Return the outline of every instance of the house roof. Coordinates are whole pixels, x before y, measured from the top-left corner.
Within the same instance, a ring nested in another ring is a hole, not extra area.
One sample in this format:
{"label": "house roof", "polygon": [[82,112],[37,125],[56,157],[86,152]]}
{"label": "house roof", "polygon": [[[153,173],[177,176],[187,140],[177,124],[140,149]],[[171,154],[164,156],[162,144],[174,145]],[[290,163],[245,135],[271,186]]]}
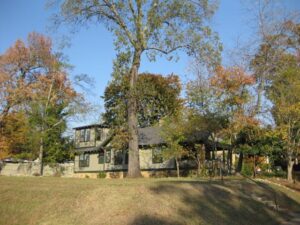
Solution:
{"label": "house roof", "polygon": [[187,140],[185,142],[189,143],[193,143],[206,142],[208,140],[210,133],[209,131],[201,130],[197,130],[199,131],[195,131],[190,133],[185,136],[187,136]]}
{"label": "house roof", "polygon": [[75,149],[76,154],[77,153],[90,152],[99,152],[102,148],[101,146],[98,146],[94,147],[89,147],[79,148]]}
{"label": "house roof", "polygon": [[[161,127],[148,127],[144,128],[138,128],[138,140],[139,146],[147,146],[151,145],[164,144],[165,142],[161,134]],[[186,139],[185,143],[204,143],[209,147],[213,146],[212,145],[208,139],[210,134],[208,131],[199,130],[199,131],[194,132],[189,134],[187,139]],[[111,134],[107,139],[103,141],[101,145],[99,146],[87,148],[82,148],[76,149],[76,152],[89,152],[98,151],[108,145],[112,138],[113,138],[114,134]],[[79,129],[91,127],[96,126],[102,126],[99,124],[93,124],[95,125],[90,125],[79,127],[73,129]],[[217,143],[217,148],[221,148],[228,147],[220,144],[221,143]]]}
{"label": "house roof", "polygon": [[82,129],[94,127],[107,128],[109,127],[103,124],[98,124],[94,123],[96,124],[83,125],[83,126],[74,127],[73,129],[77,130]]}
{"label": "house roof", "polygon": [[138,131],[138,137],[139,145],[143,146],[144,145],[152,145],[165,143],[165,142],[161,136],[160,131],[161,133],[161,131],[160,127],[147,127],[145,128],[139,128]]}

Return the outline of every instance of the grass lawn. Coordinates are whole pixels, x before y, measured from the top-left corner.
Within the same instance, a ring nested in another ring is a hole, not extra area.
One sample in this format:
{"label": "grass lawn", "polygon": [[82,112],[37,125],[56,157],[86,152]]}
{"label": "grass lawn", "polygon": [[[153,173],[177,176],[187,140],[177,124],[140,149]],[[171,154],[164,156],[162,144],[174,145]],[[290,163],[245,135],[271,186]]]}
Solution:
{"label": "grass lawn", "polygon": [[134,224],[226,224],[230,225],[239,224],[279,224],[291,218],[285,211],[277,211],[254,198],[253,195],[277,202],[280,208],[293,212],[300,212],[300,193],[268,184],[242,179],[230,179],[223,181],[211,181],[204,179],[139,179],[135,180],[127,179],[117,179],[113,180],[101,179],[94,180],[90,179],[85,179],[38,177],[8,177],[0,176],[0,224],[7,225],[14,224],[31,225],[40,224],[71,225],[82,224],[86,225],[95,224]]}

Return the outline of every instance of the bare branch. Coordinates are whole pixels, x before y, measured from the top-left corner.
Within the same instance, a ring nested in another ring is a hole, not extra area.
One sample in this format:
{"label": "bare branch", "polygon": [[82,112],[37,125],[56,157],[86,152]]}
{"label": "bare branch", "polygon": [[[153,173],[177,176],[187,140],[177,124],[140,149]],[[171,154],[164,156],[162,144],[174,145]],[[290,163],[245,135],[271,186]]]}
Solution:
{"label": "bare branch", "polygon": [[171,53],[179,49],[186,48],[190,47],[188,46],[190,45],[180,45],[182,46],[177,46],[169,50],[165,50],[155,47],[149,47],[144,50],[154,50],[166,55]]}

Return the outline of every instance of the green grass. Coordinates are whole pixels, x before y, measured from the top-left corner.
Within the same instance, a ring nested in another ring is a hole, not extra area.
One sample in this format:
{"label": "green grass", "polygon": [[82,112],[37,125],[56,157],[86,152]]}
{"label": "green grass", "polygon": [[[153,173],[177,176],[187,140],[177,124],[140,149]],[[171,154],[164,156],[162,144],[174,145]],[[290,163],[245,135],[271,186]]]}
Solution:
{"label": "green grass", "polygon": [[6,225],[15,224],[53,224],[57,225],[78,224],[88,225],[93,224],[171,224],[262,224],[279,224],[290,217],[285,213],[273,210],[265,205],[251,198],[252,193],[273,200],[275,195],[280,207],[295,212],[300,212],[300,194],[266,184],[243,179],[231,179],[223,181],[225,182],[193,179],[139,179],[135,180],[127,179],[118,179],[114,180],[100,179],[96,180],[88,179],[33,177],[8,177],[0,176],[0,224]]}

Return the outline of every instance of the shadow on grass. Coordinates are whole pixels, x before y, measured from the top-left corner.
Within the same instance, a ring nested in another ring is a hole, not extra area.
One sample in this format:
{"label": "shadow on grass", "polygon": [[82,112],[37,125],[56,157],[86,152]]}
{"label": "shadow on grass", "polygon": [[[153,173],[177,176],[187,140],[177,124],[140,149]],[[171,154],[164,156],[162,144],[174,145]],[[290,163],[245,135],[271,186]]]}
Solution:
{"label": "shadow on grass", "polygon": [[163,225],[176,224],[229,224],[227,225],[241,224],[245,225],[249,224],[268,224],[272,225],[279,224],[289,219],[287,214],[273,210],[264,204],[250,197],[252,193],[268,198],[272,198],[276,192],[278,204],[282,204],[289,205],[291,210],[296,210],[300,209],[300,205],[284,193],[276,190],[266,184],[258,182],[254,183],[246,180],[214,181],[202,181],[161,181],[157,186],[149,188],[157,197],[162,196],[168,196],[173,199],[177,199],[174,208],[174,215],[170,218],[158,218],[157,215],[143,215],[139,216],[133,221],[132,225],[147,224],[159,224]]}
{"label": "shadow on grass", "polygon": [[182,223],[171,221],[173,222],[168,221],[167,219],[155,217],[156,216],[143,215],[138,217],[133,221],[132,225],[181,225]]}

